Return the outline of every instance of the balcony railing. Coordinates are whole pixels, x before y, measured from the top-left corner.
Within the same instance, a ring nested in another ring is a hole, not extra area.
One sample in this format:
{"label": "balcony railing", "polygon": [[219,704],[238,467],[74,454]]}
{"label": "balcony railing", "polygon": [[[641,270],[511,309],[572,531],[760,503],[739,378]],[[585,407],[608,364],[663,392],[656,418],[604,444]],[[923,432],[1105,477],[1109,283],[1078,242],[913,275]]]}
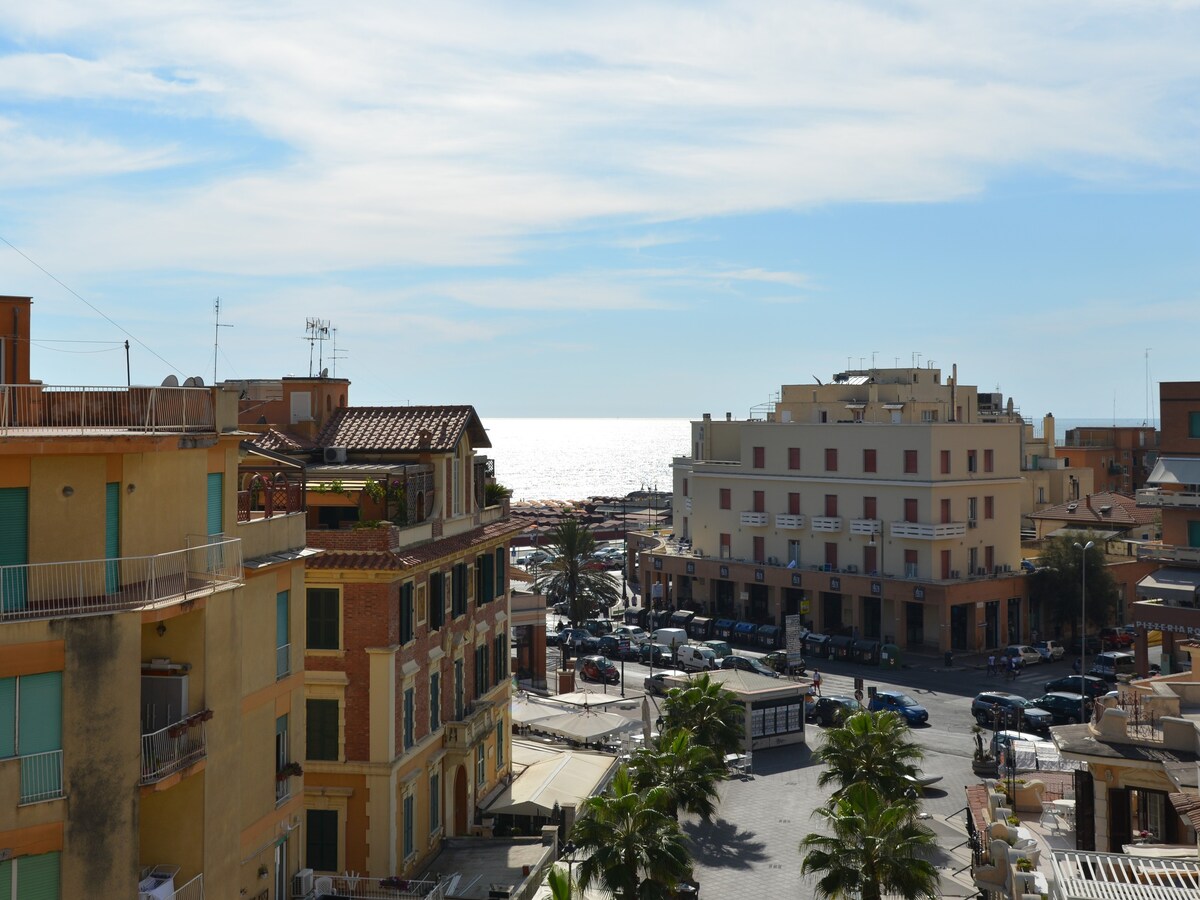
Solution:
{"label": "balcony railing", "polygon": [[1171,562],[1179,562],[1200,564],[1200,547],[1193,547],[1170,545],[1142,545],[1137,547],[1137,559],[1150,559]]}
{"label": "balcony railing", "polygon": [[290,665],[290,643],[281,646],[277,648],[276,671],[277,680],[286,677],[291,674]]}
{"label": "balcony railing", "polygon": [[144,609],[192,599],[243,584],[241,544],[237,538],[190,536],[187,549],[146,556],[92,560],[0,566],[0,622],[33,619],[55,618]]}
{"label": "balcony railing", "polygon": [[1200,507],[1200,492],[1192,491],[1166,491],[1155,488],[1150,489],[1141,489],[1136,492],[1136,501],[1139,506],[1160,507],[1178,507],[1189,508]]}
{"label": "balcony railing", "polygon": [[256,475],[248,490],[237,491],[237,520],[240,523],[306,511],[306,496],[305,485],[299,480],[289,481],[266,480]]}
{"label": "balcony railing", "polygon": [[[448,879],[432,880],[404,879],[395,876],[381,879],[354,875],[330,875],[332,896],[354,898],[360,900],[444,900]],[[316,897],[321,896],[315,893],[309,896]]]}
{"label": "balcony railing", "polygon": [[753,527],[766,526],[768,523],[768,513],[756,511],[742,511],[740,515],[740,524]]}
{"label": "balcony railing", "polygon": [[175,892],[170,896],[170,900],[204,900],[203,874],[201,873],[175,890]]}
{"label": "balcony railing", "polygon": [[890,523],[890,533],[894,537],[922,540],[937,540],[955,537],[965,536],[967,529],[967,522],[938,523],[909,522],[904,521]]}
{"label": "balcony railing", "polygon": [[9,436],[35,433],[63,435],[102,432],[120,433],[131,432],[159,433],[210,432],[216,428],[210,390],[202,387],[148,387],[51,386],[38,385],[0,385],[0,435]]}
{"label": "balcony railing", "polygon": [[806,520],[804,515],[796,514],[777,514],[775,518],[776,528],[783,529],[804,529]]}
{"label": "balcony railing", "polygon": [[455,749],[465,749],[474,745],[477,741],[490,732],[492,725],[491,709],[493,704],[489,701],[483,701],[465,709],[462,718],[456,721],[447,721],[443,723],[445,731],[445,747]]}
{"label": "balcony railing", "polygon": [[872,535],[881,533],[881,521],[878,519],[870,519],[861,518],[849,520],[849,531],[851,534],[864,535]]}
{"label": "balcony railing", "polygon": [[205,758],[207,753],[205,723],[212,717],[211,711],[204,710],[157,731],[142,735],[142,761],[141,784],[152,784]]}
{"label": "balcony railing", "polygon": [[20,794],[19,803],[25,804],[35,803],[59,798],[63,796],[63,753],[62,749],[20,756]]}
{"label": "balcony railing", "polygon": [[835,516],[813,516],[811,520],[811,529],[815,532],[838,532],[842,531],[843,521],[841,517]]}

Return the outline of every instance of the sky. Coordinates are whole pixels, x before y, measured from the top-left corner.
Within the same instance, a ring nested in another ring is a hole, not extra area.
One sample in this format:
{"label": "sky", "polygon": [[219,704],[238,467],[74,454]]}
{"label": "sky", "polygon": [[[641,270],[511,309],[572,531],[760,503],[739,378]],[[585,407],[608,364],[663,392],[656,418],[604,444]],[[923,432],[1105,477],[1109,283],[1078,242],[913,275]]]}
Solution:
{"label": "sky", "polygon": [[[1004,392],[1026,416],[1147,418],[1157,415],[1156,382],[1200,379],[1194,352],[1200,309],[1200,3],[1036,0],[1003,2],[509,2],[181,2],[44,0],[0,5],[0,293],[33,296],[32,376],[52,384],[124,384],[126,338],[134,383],[157,383],[170,373],[218,380],[304,375],[324,367],[352,381],[352,404],[472,403],[483,416],[678,416],[751,411],[786,384],[809,383],[850,367],[958,364],[961,382]],[[329,339],[313,348],[305,338],[309,318],[329,323]]]}

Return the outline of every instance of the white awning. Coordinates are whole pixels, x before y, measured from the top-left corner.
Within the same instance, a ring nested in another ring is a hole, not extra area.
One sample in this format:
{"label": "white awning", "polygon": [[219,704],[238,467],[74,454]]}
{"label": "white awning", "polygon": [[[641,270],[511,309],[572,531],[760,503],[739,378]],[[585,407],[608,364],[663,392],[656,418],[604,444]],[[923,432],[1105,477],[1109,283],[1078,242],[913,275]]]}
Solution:
{"label": "white awning", "polygon": [[627,730],[632,730],[641,726],[641,719],[631,719],[617,714],[586,710],[577,712],[566,713],[534,722],[531,726],[534,730],[544,733],[556,735],[567,739],[587,743],[603,739]]}
{"label": "white awning", "polygon": [[1160,457],[1157,462],[1151,474],[1146,480],[1146,484],[1161,484],[1193,486],[1200,486],[1200,458]]}
{"label": "white awning", "polygon": [[555,804],[579,806],[586,799],[601,792],[607,784],[617,765],[616,757],[572,751],[564,751],[557,756],[531,765],[514,780],[487,808],[488,814],[500,814],[547,816],[552,815]]}
{"label": "white awning", "polygon": [[1200,585],[1200,570],[1167,567],[1162,568],[1140,580],[1136,587],[1138,596],[1153,599],[1169,600],[1190,605],[1196,602]]}

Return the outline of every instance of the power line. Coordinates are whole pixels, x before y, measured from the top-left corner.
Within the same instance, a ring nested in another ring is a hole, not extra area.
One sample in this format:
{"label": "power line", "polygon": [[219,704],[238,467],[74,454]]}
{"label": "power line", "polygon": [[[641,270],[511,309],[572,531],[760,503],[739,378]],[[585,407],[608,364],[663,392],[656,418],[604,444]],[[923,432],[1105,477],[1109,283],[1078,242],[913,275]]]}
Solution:
{"label": "power line", "polygon": [[183,374],[181,369],[175,366],[122,326],[33,259],[0,234],[0,242],[4,243],[72,295],[98,315],[134,341],[149,353],[179,374]]}

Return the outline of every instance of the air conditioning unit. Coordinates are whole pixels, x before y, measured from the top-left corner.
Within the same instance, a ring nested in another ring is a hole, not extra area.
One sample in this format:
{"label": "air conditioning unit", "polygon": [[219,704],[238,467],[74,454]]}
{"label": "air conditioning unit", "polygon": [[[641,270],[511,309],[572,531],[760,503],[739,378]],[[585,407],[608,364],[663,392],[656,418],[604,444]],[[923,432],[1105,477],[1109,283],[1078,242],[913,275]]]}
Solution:
{"label": "air conditioning unit", "polygon": [[326,447],[324,450],[324,463],[345,463],[347,459],[347,448],[341,447]]}
{"label": "air conditioning unit", "polygon": [[293,898],[307,898],[314,894],[314,871],[310,868],[306,868],[298,871],[293,877],[292,894]]}
{"label": "air conditioning unit", "polygon": [[967,525],[968,523],[968,528],[977,528],[977,519],[969,519]]}

